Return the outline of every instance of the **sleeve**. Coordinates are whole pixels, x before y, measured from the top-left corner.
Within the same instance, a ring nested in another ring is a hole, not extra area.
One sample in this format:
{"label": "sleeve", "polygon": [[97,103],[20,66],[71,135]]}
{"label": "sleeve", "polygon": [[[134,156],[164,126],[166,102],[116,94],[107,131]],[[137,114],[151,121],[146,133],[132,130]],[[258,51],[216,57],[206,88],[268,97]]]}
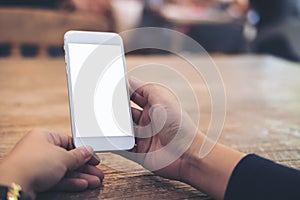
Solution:
{"label": "sleeve", "polygon": [[237,165],[233,171],[226,189],[225,196],[224,200],[280,200],[284,199],[291,200],[300,200],[300,171],[295,169],[290,168],[276,163],[272,161],[265,159],[254,154],[249,154],[242,159]]}

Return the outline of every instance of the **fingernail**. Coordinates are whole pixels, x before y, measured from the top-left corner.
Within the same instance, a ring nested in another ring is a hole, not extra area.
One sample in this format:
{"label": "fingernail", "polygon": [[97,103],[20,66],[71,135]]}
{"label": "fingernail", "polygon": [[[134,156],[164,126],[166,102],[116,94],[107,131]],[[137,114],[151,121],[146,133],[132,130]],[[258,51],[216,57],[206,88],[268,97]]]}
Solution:
{"label": "fingernail", "polygon": [[92,147],[88,146],[84,146],[79,148],[83,156],[83,157],[87,158],[91,156],[92,155],[94,151]]}
{"label": "fingernail", "polygon": [[95,153],[93,153],[93,157],[100,162],[101,160],[99,156]]}

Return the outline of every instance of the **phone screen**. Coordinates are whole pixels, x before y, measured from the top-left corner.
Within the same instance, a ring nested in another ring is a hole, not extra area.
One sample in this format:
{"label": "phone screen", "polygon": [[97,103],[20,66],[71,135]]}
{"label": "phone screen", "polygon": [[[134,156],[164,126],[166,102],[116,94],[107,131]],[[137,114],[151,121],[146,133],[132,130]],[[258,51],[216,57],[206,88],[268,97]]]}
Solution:
{"label": "phone screen", "polygon": [[122,46],[120,45],[68,43],[68,47],[69,67],[68,71],[71,90],[72,110],[73,122],[75,126],[76,133],[76,137],[92,137],[107,136],[111,137],[116,136],[132,136],[131,117],[128,95],[125,76],[125,65],[123,55]]}

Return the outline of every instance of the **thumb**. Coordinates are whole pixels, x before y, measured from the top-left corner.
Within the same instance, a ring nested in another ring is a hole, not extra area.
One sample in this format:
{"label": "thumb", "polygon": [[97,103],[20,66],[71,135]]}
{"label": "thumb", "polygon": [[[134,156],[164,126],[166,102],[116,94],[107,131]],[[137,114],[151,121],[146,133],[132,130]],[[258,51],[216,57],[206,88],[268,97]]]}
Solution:
{"label": "thumb", "polygon": [[133,76],[131,76],[131,78],[130,76],[128,80],[129,84],[130,96],[140,88],[144,85],[146,84],[146,83],[137,78]]}
{"label": "thumb", "polygon": [[69,170],[73,170],[78,168],[85,164],[90,160],[93,155],[93,151],[92,147],[88,146],[82,146],[77,148],[76,148],[67,152],[67,154],[65,162],[68,169]]}

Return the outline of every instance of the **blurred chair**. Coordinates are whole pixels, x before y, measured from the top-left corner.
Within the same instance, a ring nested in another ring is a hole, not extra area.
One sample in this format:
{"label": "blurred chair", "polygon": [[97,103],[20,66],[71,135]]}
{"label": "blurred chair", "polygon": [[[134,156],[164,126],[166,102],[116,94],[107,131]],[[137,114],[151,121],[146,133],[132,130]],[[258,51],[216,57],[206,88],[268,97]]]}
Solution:
{"label": "blurred chair", "polygon": [[256,40],[254,41],[253,46],[253,50],[258,53],[270,53],[284,58],[293,61],[300,61],[300,19],[289,19],[275,26],[261,29]]}
{"label": "blurred chair", "polygon": [[257,39],[253,42],[253,48],[254,52],[261,53],[269,53],[294,61],[300,61],[300,41],[299,37],[300,33],[300,0],[258,0],[250,0],[252,8],[256,10],[260,16],[260,20],[257,25],[258,31]]}
{"label": "blurred chair", "polygon": [[108,31],[109,23],[107,20],[103,19],[99,15],[75,12],[70,12],[58,10],[52,10],[32,8],[20,8],[2,7],[0,10],[0,25],[1,29],[0,34],[0,56],[11,56],[15,57],[20,56],[30,57],[38,55],[41,56],[50,56],[54,57],[63,55],[62,45],[63,47],[63,36],[66,31],[73,30]]}

